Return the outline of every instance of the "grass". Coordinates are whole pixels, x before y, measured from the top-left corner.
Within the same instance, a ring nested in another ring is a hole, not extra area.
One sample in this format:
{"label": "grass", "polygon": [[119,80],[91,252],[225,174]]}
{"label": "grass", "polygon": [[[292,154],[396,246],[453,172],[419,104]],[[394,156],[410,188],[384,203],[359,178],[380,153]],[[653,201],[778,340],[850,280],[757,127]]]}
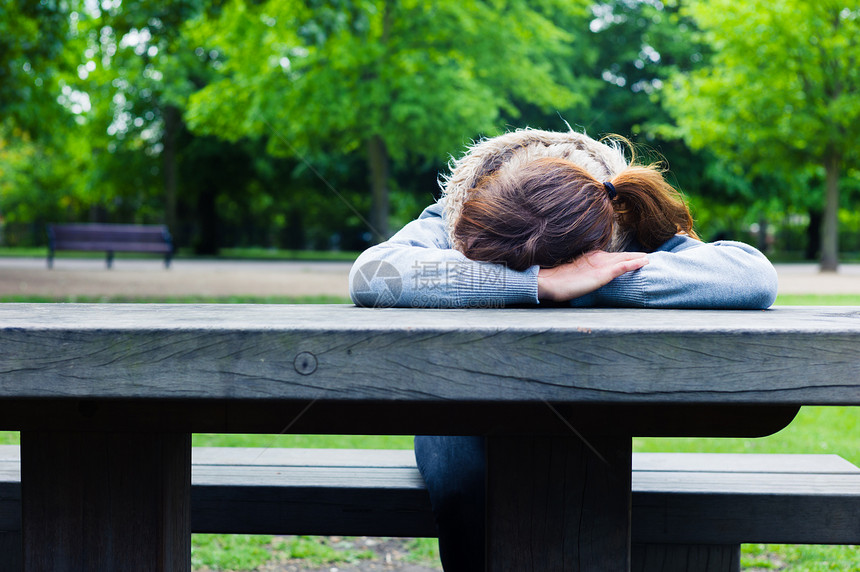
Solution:
{"label": "grass", "polygon": [[329,538],[304,536],[286,537],[277,537],[263,535],[195,534],[193,538],[191,561],[193,570],[253,570],[268,562],[301,559],[304,565],[314,567],[351,563],[374,557],[373,552],[368,550],[356,550],[352,548],[349,539],[340,539],[337,543]]}
{"label": "grass", "polygon": [[835,294],[821,295],[781,294],[777,296],[776,305],[827,306],[856,306],[860,305],[860,295],[854,294]]}
{"label": "grass", "polygon": [[[258,248],[221,248],[217,259],[243,259],[266,260],[303,260],[326,261],[344,261],[353,262],[361,252],[345,251],[323,251],[293,250]],[[181,257],[184,251],[179,251]]]}
{"label": "grass", "polygon": [[[354,261],[360,253],[351,251],[325,251],[274,249],[258,247],[246,248],[222,248],[218,255],[202,256],[194,254],[192,250],[187,248],[180,248],[173,259],[196,259],[265,260],[303,260],[326,261]],[[48,253],[47,247],[6,247],[0,247],[0,257],[7,257],[46,258]],[[83,259],[105,259],[105,252],[75,251],[65,251],[60,251],[55,255],[56,259],[68,258]],[[144,253],[120,252],[115,254],[115,259],[149,259],[158,260],[160,256]]]}
{"label": "grass", "polygon": [[1,295],[0,303],[145,303],[208,304],[335,304],[352,303],[348,297],[343,297],[326,295],[300,296],[269,296],[237,295],[217,297],[196,295],[174,296],[155,296],[147,297],[122,295],[106,296],[79,296],[75,295],[57,296],[31,295]]}
{"label": "grass", "polygon": [[[789,426],[772,436],[754,439],[658,438],[638,438],[634,440],[634,451],[765,453],[835,453],[860,466],[860,450],[857,446],[857,437],[860,433],[860,407],[804,407]],[[269,562],[301,557],[307,567],[332,566],[371,557],[366,551],[351,550],[348,539],[341,539],[342,546],[325,537],[290,537],[286,539],[268,536],[209,534],[194,534],[192,541],[192,564],[196,570],[254,570]],[[779,570],[783,572],[855,572],[860,570],[860,546],[744,545],[741,564],[745,570]],[[197,434],[192,437],[194,446],[381,448],[407,449],[412,447],[412,436],[300,435],[241,435]],[[73,302],[286,303],[339,303],[347,300],[319,297],[292,298],[282,297],[243,297],[222,298],[186,297],[155,299],[97,298],[66,298],[60,301]],[[860,306],[860,295],[780,295],[777,300],[778,305],[845,305]],[[409,543],[409,561],[439,566],[436,539],[415,539]],[[33,297],[4,297],[0,301],[49,302],[58,300]],[[19,439],[17,432],[0,432],[0,443],[17,444]]]}

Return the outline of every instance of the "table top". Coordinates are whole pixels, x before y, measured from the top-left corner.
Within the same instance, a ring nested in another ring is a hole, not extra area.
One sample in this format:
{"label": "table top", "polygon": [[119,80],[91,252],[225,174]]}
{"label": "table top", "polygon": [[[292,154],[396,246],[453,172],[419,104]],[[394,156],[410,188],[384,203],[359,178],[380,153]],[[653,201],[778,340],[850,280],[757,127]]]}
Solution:
{"label": "table top", "polygon": [[274,305],[4,304],[0,306],[0,398],[188,399],[365,401],[434,402],[532,402],[632,404],[679,403],[720,404],[860,405],[860,307],[782,307],[764,311],[709,311],[565,308],[482,310],[368,309],[345,305]]}

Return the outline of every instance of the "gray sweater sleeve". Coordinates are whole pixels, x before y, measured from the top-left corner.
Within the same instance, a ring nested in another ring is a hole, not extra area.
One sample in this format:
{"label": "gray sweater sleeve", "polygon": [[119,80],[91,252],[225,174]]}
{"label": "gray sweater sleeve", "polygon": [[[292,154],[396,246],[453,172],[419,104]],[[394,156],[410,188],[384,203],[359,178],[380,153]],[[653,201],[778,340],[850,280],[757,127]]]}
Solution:
{"label": "gray sweater sleeve", "polygon": [[652,308],[744,309],[766,309],[774,303],[777,292],[777,273],[768,259],[756,249],[743,243],[731,241],[704,243],[686,236],[678,235],[669,240],[657,250],[648,254],[649,264],[639,270],[622,275],[593,293],[571,301],[571,305],[579,307],[592,306],[617,306]]}
{"label": "gray sweater sleeve", "polygon": [[[471,261],[450,246],[442,215],[442,205],[438,203],[427,208],[418,219],[408,224],[390,239],[365,251],[355,262],[350,274],[350,294],[356,305],[391,307],[497,307],[514,304],[537,304],[537,265],[521,273],[500,265]],[[650,264],[639,270],[622,275],[597,291],[571,301],[575,307],[599,306],[620,307],[765,309],[773,303],[777,288],[776,273],[769,261],[753,247],[741,243],[728,241],[704,243],[686,236],[676,236],[648,255]]]}
{"label": "gray sweater sleeve", "polygon": [[537,266],[520,273],[501,265],[473,261],[450,247],[442,215],[442,203],[437,203],[425,209],[418,219],[409,223],[386,242],[373,246],[359,256],[350,272],[350,295],[354,303],[361,306],[404,307],[498,307],[514,304],[537,304]]}

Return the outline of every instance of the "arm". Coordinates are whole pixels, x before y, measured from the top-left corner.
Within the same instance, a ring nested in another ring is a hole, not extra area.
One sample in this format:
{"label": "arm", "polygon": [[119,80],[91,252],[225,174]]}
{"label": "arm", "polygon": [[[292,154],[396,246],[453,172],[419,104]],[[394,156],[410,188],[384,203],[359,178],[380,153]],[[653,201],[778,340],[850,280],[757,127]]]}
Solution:
{"label": "arm", "polygon": [[753,247],[739,242],[725,241],[704,243],[686,236],[680,235],[674,237],[654,252],[648,254],[649,264],[641,269],[621,276],[589,295],[571,301],[573,306],[622,306],[656,308],[684,308],[765,309],[773,304],[777,291],[777,274],[766,257]]}
{"label": "arm", "polygon": [[567,265],[538,272],[537,266],[520,273],[499,265],[472,261],[449,246],[440,204],[434,204],[390,239],[365,251],[355,262],[350,274],[350,294],[356,305],[391,307],[496,307],[513,304],[537,304],[539,292],[542,300],[569,301],[574,306],[618,306],[643,307],[764,309],[771,305],[776,295],[776,273],[768,260],[755,249],[745,244],[727,241],[707,244],[685,236],[676,236],[644,259],[636,253],[590,253]]}
{"label": "arm", "polygon": [[520,273],[501,265],[471,261],[459,252],[450,247],[442,213],[442,205],[438,203],[427,208],[418,219],[409,223],[389,240],[370,248],[359,256],[350,273],[350,294],[354,303],[361,306],[438,307],[495,307],[512,304],[537,303],[537,266]]}

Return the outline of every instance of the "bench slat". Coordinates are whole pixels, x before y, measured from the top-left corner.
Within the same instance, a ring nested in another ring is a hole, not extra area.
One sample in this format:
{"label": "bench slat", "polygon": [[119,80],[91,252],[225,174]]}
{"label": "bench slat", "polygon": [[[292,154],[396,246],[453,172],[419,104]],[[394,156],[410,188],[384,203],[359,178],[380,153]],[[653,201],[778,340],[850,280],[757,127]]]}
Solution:
{"label": "bench slat", "polygon": [[860,473],[860,469],[838,455],[832,454],[742,454],[720,453],[634,453],[634,469],[638,471],[684,471],[699,472],[786,473],[796,472],[803,473]]}
{"label": "bench slat", "polygon": [[170,246],[165,244],[140,242],[119,242],[113,241],[107,242],[103,240],[95,241],[87,241],[76,240],[72,241],[58,241],[54,249],[88,251],[115,251],[138,252],[166,253],[172,250]]}
{"label": "bench slat", "polygon": [[196,465],[228,465],[232,464],[249,465],[262,465],[356,467],[415,467],[416,462],[413,450],[399,450],[325,449],[246,448],[236,447],[195,447],[192,451],[192,462]]}
{"label": "bench slat", "polygon": [[666,472],[648,473],[634,472],[633,483],[633,490],[639,492],[699,493],[716,495],[723,494],[775,495],[808,495],[857,496],[860,482],[860,473],[851,474],[789,473],[742,473],[736,472],[716,473]]}
{"label": "bench slat", "polygon": [[396,467],[288,467],[212,465],[194,465],[193,484],[203,486],[209,485],[278,487],[288,483],[292,486],[311,489],[316,488],[383,488],[424,490],[425,486],[416,468]]}

